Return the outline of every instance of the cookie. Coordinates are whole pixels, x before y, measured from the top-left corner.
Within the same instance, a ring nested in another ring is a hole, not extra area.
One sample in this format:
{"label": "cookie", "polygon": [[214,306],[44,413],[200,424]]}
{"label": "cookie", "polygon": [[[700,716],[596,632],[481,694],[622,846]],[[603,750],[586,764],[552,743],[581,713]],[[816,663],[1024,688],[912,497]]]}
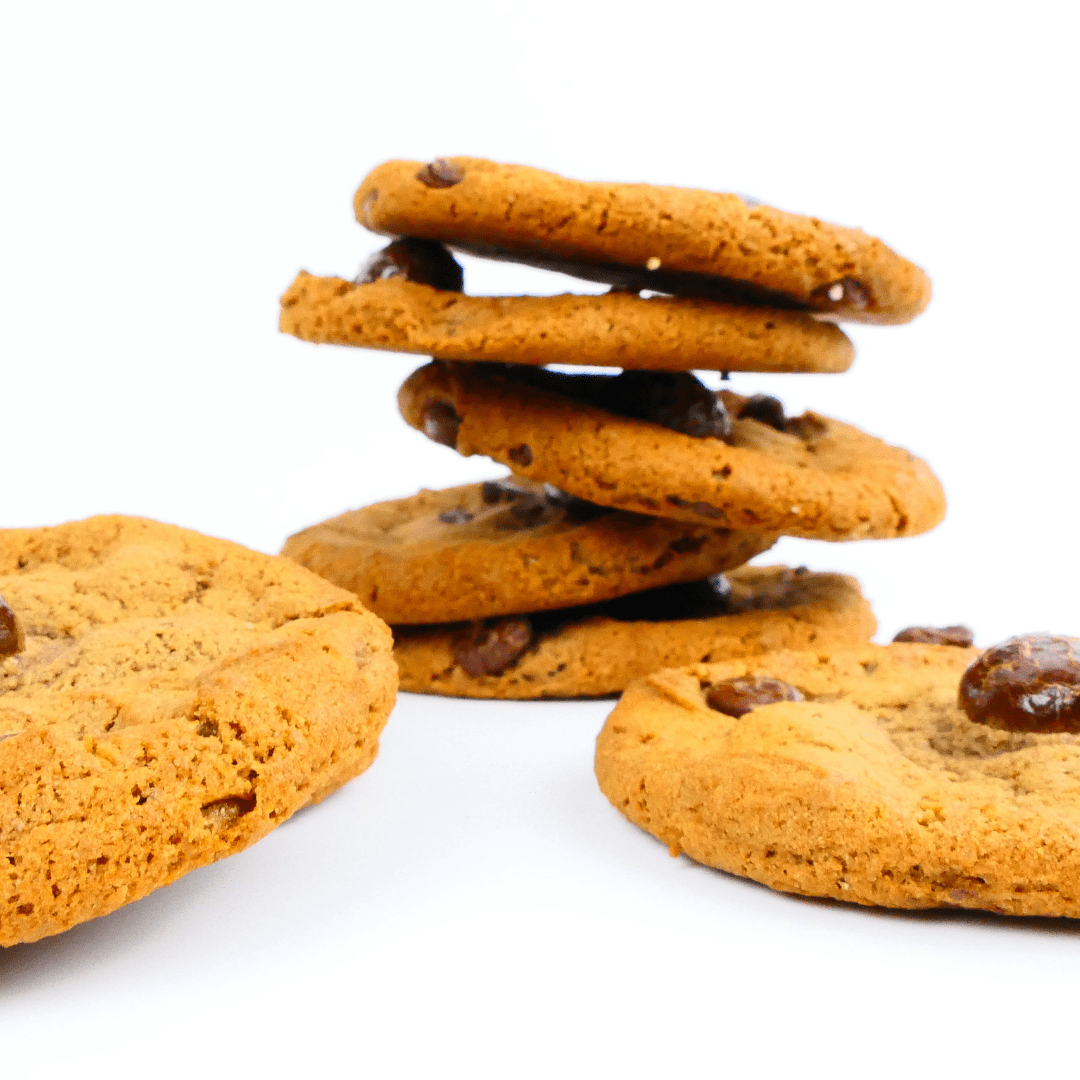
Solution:
{"label": "cookie", "polygon": [[611,511],[539,484],[514,478],[431,491],[349,512],[290,537],[281,552],[334,583],[355,592],[369,609],[393,624],[448,622],[583,604],[671,582],[694,580],[741,565],[770,547],[777,537],[752,530],[742,532]]}
{"label": "cookie", "polygon": [[397,687],[389,630],[354,597],[293,563],[157,522],[123,517],[99,517],[53,528],[0,530],[0,593],[19,624],[23,647],[0,659],[0,852],[5,870],[0,893],[0,945],[32,941],[119,908],[195,868],[245,848],[305,805],[319,800],[370,765]]}
{"label": "cookie", "polygon": [[281,298],[280,330],[303,340],[421,354],[449,360],[489,360],[534,365],[556,363],[664,370],[704,369],[765,372],[844,372],[850,367],[855,353],[850,340],[835,326],[817,322],[803,312],[739,306],[696,299],[655,296],[648,298],[614,292],[599,296],[566,294],[557,296],[473,297],[397,277],[356,284],[337,277],[315,277],[302,271]]}
{"label": "cookie", "polygon": [[928,305],[931,288],[925,273],[878,240],[861,231],[770,208],[738,195],[656,185],[574,181],[535,168],[499,164],[475,158],[457,157],[434,162],[392,161],[379,166],[364,179],[353,201],[358,222],[375,232],[440,241],[474,254],[526,263],[624,287],[725,298],[735,295],[773,306],[799,305],[826,318],[888,324],[909,322]]}
{"label": "cookie", "polygon": [[[971,720],[957,699],[964,671],[981,655],[974,649],[947,645],[894,644],[849,651],[784,652],[726,663],[663,671],[631,685],[606,723],[597,743],[596,772],[601,788],[617,809],[678,853],[786,892],[899,908],[952,907],[987,909],[1011,915],[1080,915],[1080,741],[1075,734],[1008,731]],[[736,718],[708,706],[708,698],[722,707],[741,694],[733,679],[760,685],[767,678],[796,689],[805,700],[781,700],[775,692],[760,695],[774,700]],[[1079,708],[1075,682],[1056,692]],[[1060,704],[1045,693],[1036,696],[1045,708]],[[1077,674],[1077,642],[1072,641],[1072,669]]]}
{"label": "cookie", "polygon": [[604,603],[476,624],[393,629],[401,689],[413,692],[477,698],[527,699],[596,696],[620,692],[631,680],[664,666],[753,655],[781,648],[849,648],[866,642],[876,630],[875,619],[854,578],[778,567],[743,567],[712,581],[670,586]]}
{"label": "cookie", "polygon": [[[608,376],[581,376],[506,366],[433,363],[411,374],[399,392],[399,406],[406,422],[462,454],[484,454],[528,478],[548,482],[593,503],[687,521],[708,521],[732,529],[752,529],[833,541],[915,535],[934,527],[945,514],[943,489],[926,464],[906,451],[892,447],[852,426],[811,412],[794,418],[757,413],[760,401],[723,391],[718,399],[731,419],[730,432],[726,439],[710,436],[721,427],[695,429],[692,413],[706,408],[705,399],[691,402],[687,416],[671,418],[673,376],[637,372],[618,377],[633,386],[634,394],[618,394],[619,381]],[[655,420],[621,416],[594,402],[632,408],[635,400]],[[655,379],[656,394],[639,384],[645,379]],[[707,429],[706,438],[683,432]]]}

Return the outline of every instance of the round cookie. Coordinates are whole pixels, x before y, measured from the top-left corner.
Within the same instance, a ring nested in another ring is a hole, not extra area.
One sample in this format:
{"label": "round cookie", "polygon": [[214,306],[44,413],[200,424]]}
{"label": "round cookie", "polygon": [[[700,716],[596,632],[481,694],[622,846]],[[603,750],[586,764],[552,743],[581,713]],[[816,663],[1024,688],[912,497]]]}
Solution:
{"label": "round cookie", "polygon": [[479,619],[505,614],[583,604],[673,582],[694,580],[738,566],[771,547],[777,537],[754,531],[734,532],[721,528],[614,512],[531,482],[511,479],[431,491],[349,512],[289,537],[281,553],[358,595],[367,607],[391,624],[414,624]]}
{"label": "round cookie", "polygon": [[321,799],[371,764],[396,693],[389,629],[351,595],[291,562],[175,527],[135,518],[99,517],[56,528],[0,530],[0,592],[18,621],[25,647],[0,659],[0,853],[6,868],[0,893],[0,946],[36,940],[116,909],[191,870],[247,847],[303,806]]}
{"label": "round cookie", "polygon": [[[541,370],[434,362],[411,374],[399,392],[399,407],[407,423],[465,455],[484,454],[534,480],[546,481],[591,502],[641,513],[832,541],[914,535],[934,527],[945,514],[942,488],[924,461],[848,425],[815,413],[784,420],[785,431],[755,419],[734,419],[729,442],[716,438],[696,438],[649,421],[625,417],[568,395],[584,396],[576,385],[594,389],[606,376],[570,376]],[[752,400],[722,390],[720,397],[735,418]]]}
{"label": "round cookie", "polygon": [[[597,743],[596,774],[606,796],[629,820],[698,861],[791,893],[901,908],[952,907],[987,909],[1007,914],[1080,916],[1080,793],[1080,743],[1075,735],[1008,732],[968,720],[957,700],[961,675],[980,653],[968,647],[894,643],[851,651],[784,652],[726,663],[663,671],[630,685],[606,723]],[[735,718],[708,708],[705,698],[733,679],[778,679],[799,690],[806,700],[771,703]]]}
{"label": "round cookie", "polygon": [[456,156],[430,163],[394,160],[378,166],[364,179],[353,200],[358,222],[375,232],[436,240],[473,253],[527,263],[629,287],[727,295],[739,291],[774,307],[784,303],[802,305],[824,317],[876,323],[905,323],[919,314],[930,300],[930,281],[919,268],[864,232],[760,205],[737,195],[657,185],[574,181],[539,169]]}
{"label": "round cookie", "polygon": [[303,340],[421,354],[449,360],[484,360],[535,365],[555,363],[663,370],[705,369],[765,372],[846,372],[855,356],[851,341],[835,326],[816,321],[805,313],[665,296],[642,297],[618,291],[599,296],[565,294],[557,296],[474,297],[397,277],[356,284],[337,277],[316,277],[301,271],[281,299],[280,329]]}
{"label": "round cookie", "polygon": [[782,648],[851,648],[867,642],[877,628],[873,615],[854,578],[775,567],[743,567],[726,574],[731,592],[718,598],[707,582],[668,587],[624,597],[614,602],[528,615],[529,634],[516,658],[500,671],[489,672],[504,656],[485,664],[493,652],[491,641],[478,652],[474,644],[492,631],[513,634],[521,620],[508,619],[489,627],[463,625],[393,628],[401,689],[413,692],[477,698],[525,699],[582,697],[619,693],[631,680],[664,666],[753,655]]}

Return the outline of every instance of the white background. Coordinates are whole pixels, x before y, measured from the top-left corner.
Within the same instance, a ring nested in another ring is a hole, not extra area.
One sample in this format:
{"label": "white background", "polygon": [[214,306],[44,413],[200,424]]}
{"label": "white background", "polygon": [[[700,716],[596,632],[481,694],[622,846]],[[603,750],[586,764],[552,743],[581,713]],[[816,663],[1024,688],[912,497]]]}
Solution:
{"label": "white background", "polygon": [[[1080,633],[1076,559],[1077,262],[1075,29],[1068,4],[507,3],[355,0],[348,4],[0,4],[0,427],[4,442],[0,526],[45,525],[105,511],[146,514],[275,552],[289,532],[350,507],[501,472],[424,440],[397,416],[395,389],[421,359],[302,343],[276,334],[277,298],[299,269],[350,276],[380,241],[354,223],[350,195],[366,171],[385,158],[465,153],[548,167],[580,178],[642,180],[745,192],[771,204],[866,228],[929,270],[936,292],[928,313],[906,328],[851,328],[860,356],[846,376],[735,376],[734,387],[838,416],[925,456],[944,481],[951,505],[945,524],[921,539],[836,545],[786,540],[766,558],[859,574],[887,638],[907,623],[969,623],[983,645],[1026,630]],[[943,1072],[1015,1075],[1072,1050],[1080,947],[1075,923],[948,914],[906,915],[794,900],[676,859],[610,809],[591,780],[591,744],[611,702],[508,704],[402,697],[371,772],[253,848],[107,918],[0,956],[0,1067],[5,1075],[152,1075],[673,1076]],[[491,293],[589,288],[551,274],[468,260],[466,288]]]}

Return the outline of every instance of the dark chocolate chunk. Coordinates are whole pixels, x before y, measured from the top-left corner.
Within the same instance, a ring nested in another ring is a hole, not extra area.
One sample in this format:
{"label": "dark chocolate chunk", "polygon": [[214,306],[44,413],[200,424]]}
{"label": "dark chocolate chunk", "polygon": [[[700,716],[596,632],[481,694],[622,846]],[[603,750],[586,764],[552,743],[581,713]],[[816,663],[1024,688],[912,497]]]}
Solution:
{"label": "dark chocolate chunk", "polygon": [[429,439],[452,448],[456,448],[457,439],[461,418],[456,412],[452,405],[446,402],[436,401],[428,405],[423,411],[423,432]]}
{"label": "dark chocolate chunk", "polygon": [[408,281],[426,285],[441,290],[463,292],[463,270],[446,247],[435,241],[404,237],[393,242],[369,258],[355,280],[355,284],[361,285],[396,276],[402,276]]}
{"label": "dark chocolate chunk", "polygon": [[1033,634],[1011,638],[986,652],[968,667],[960,681],[959,704],[971,721],[1009,730],[1041,733],[1080,732],[1080,638]]}
{"label": "dark chocolate chunk", "polygon": [[500,674],[524,652],[532,640],[532,627],[528,618],[520,616],[512,616],[480,624],[474,629],[469,639],[458,648],[455,658],[458,665],[470,675],[475,677]]}
{"label": "dark chocolate chunk", "polygon": [[423,166],[416,176],[428,188],[446,188],[454,186],[462,181],[465,173],[458,166],[446,159],[439,158]]}
{"label": "dark chocolate chunk", "polygon": [[444,511],[439,513],[438,517],[441,522],[447,524],[462,524],[470,521],[474,518],[474,514],[461,508]]}
{"label": "dark chocolate chunk", "polygon": [[738,416],[740,420],[747,419],[754,420],[772,427],[781,432],[785,431],[785,417],[783,403],[775,397],[762,394],[756,394],[749,398],[740,410]]}
{"label": "dark chocolate chunk", "polygon": [[0,597],[0,657],[13,655],[21,651],[25,646],[25,637],[21,625],[12,608]]}
{"label": "dark chocolate chunk", "polygon": [[905,642],[970,647],[974,640],[972,631],[966,627],[957,625],[940,628],[936,628],[925,626],[914,626],[903,629],[897,633],[893,639],[894,642]]}
{"label": "dark chocolate chunk", "polygon": [[706,696],[706,702],[711,709],[736,718],[741,717],[759,707],[779,702],[800,702],[806,699],[798,689],[783,681],[763,676],[748,676],[729,680],[712,686]]}
{"label": "dark chocolate chunk", "polygon": [[834,312],[838,314],[863,310],[870,304],[870,294],[865,285],[851,277],[845,277],[820,287],[811,293],[810,305],[821,312]]}
{"label": "dark chocolate chunk", "polygon": [[530,446],[525,444],[509,449],[508,455],[513,462],[523,467],[527,467],[532,464],[533,458],[533,454]]}

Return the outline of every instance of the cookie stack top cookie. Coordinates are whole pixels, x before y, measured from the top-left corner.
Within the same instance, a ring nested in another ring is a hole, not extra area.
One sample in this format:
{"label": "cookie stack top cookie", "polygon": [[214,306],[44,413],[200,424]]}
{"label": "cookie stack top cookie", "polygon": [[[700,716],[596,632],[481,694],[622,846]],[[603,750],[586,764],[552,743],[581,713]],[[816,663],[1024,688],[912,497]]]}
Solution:
{"label": "cookie stack top cookie", "polygon": [[[556,627],[620,615],[586,608],[647,590],[684,584],[733,570],[784,534],[833,541],[913,535],[933,527],[945,513],[942,489],[925,462],[821,413],[788,416],[781,402],[767,395],[709,390],[692,371],[842,373],[855,353],[837,322],[903,323],[924,310],[931,292],[925,273],[864,232],[770,208],[738,195],[642,184],[580,182],[531,168],[460,157],[381,164],[354,195],[355,216],[364,227],[393,238],[352,280],[300,273],[282,298],[281,328],[305,340],[429,354],[434,361],[412,374],[400,390],[399,408],[406,421],[434,441],[465,455],[485,454],[514,473],[496,494],[471,488],[431,493],[347,514],[292,537],[284,552],[351,589],[398,627],[436,624],[432,632],[398,634],[398,659],[423,640],[425,679],[462,693],[462,681],[430,658],[450,654],[458,672],[485,679],[521,667],[514,685],[554,685],[528,663],[547,664],[537,633],[552,638],[552,611],[567,612]],[[603,295],[469,296],[455,252],[524,264],[611,286]],[[730,585],[714,582],[714,609],[681,616],[669,603],[652,623],[733,615]],[[873,620],[853,581],[854,599],[847,625],[859,642],[873,633]],[[625,684],[625,669],[609,684],[595,677],[600,661],[579,681],[578,692],[609,692]],[[537,370],[552,364],[622,369],[610,375]],[[494,634],[476,624],[493,618],[520,620]],[[700,661],[693,631],[673,635]],[[771,610],[800,607],[772,590]],[[551,665],[560,672],[576,668],[555,649]],[[459,642],[451,620],[473,623]]]}

